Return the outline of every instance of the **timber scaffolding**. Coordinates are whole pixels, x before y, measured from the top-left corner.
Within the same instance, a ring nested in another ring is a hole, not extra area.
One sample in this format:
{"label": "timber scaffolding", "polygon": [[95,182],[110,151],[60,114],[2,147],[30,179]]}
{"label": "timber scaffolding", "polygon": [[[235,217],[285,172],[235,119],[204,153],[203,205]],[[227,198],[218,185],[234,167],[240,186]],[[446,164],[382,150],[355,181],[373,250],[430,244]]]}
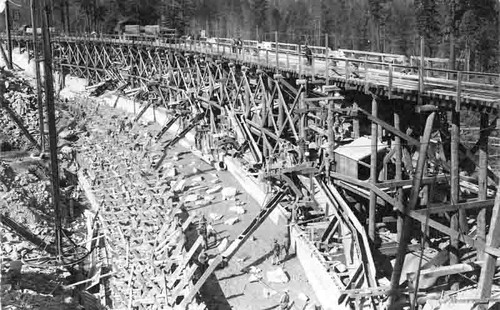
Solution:
{"label": "timber scaffolding", "polygon": [[[497,258],[500,254],[500,202],[493,199],[499,177],[490,169],[488,137],[495,131],[500,100],[500,75],[487,73],[456,71],[426,66],[426,59],[415,59],[417,66],[404,65],[404,56],[348,51],[343,53],[351,57],[332,57],[328,49],[315,48],[309,65],[297,45],[271,43],[263,50],[254,41],[245,41],[241,49],[222,38],[213,43],[190,41],[130,41],[112,37],[53,37],[53,52],[57,70],[64,76],[68,74],[86,79],[95,90],[118,89],[120,94],[132,95],[143,103],[137,119],[148,109],[167,113],[166,130],[177,120],[182,124],[197,120],[195,144],[208,160],[221,165],[220,159],[231,162],[230,154],[239,158],[248,173],[289,187],[297,201],[282,206],[282,211],[291,213],[293,239],[308,276],[316,265],[325,275],[309,278],[325,308],[382,308],[387,295],[389,305],[424,304],[430,297],[417,292],[445,291],[441,296],[451,298],[463,289],[478,289],[472,295],[482,308],[487,306],[494,283]],[[464,111],[479,114],[478,141],[469,149],[460,138],[460,127],[464,120]],[[32,51],[30,38],[13,36],[16,45]],[[333,282],[336,291],[321,292],[321,284]],[[387,269],[381,267],[392,257],[396,258],[395,264]],[[412,261],[408,250],[414,250],[420,260]],[[421,240],[408,246],[412,238]],[[442,277],[450,277],[451,287]]]}

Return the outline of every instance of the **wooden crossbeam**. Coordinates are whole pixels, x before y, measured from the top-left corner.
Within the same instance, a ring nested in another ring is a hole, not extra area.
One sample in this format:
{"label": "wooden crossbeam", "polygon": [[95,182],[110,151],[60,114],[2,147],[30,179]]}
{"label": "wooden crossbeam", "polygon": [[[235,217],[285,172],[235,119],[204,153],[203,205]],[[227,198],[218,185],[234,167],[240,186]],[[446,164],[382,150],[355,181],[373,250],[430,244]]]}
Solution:
{"label": "wooden crossbeam", "polygon": [[367,118],[371,121],[376,123],[381,126],[385,129],[394,134],[405,140],[411,145],[420,146],[420,142],[416,139],[408,135],[397,129],[393,126],[387,123],[376,117],[372,116],[372,114],[363,109],[359,107],[356,109],[366,115]]}
{"label": "wooden crossbeam", "polygon": [[430,215],[433,214],[445,212],[452,212],[460,210],[460,209],[469,210],[493,207],[494,203],[494,199],[489,199],[487,200],[477,200],[460,203],[453,205],[449,203],[445,203],[439,204],[433,203],[429,204],[429,209],[414,210],[417,212],[423,214],[427,214],[428,211]]}

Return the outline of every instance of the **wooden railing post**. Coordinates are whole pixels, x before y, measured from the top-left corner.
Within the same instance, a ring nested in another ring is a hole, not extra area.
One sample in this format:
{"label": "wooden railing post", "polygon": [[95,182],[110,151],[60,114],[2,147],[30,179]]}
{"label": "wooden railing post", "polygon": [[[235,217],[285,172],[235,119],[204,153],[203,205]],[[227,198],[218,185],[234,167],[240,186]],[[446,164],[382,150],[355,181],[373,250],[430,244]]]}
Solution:
{"label": "wooden railing post", "polygon": [[315,59],[314,54],[311,54],[311,61],[312,77],[313,82],[315,79]]}
{"label": "wooden railing post", "polygon": [[326,85],[329,85],[329,56],[328,39],[328,34],[325,34],[325,73]]}
{"label": "wooden railing post", "polygon": [[286,66],[288,71],[290,68],[290,64],[289,53],[290,52],[286,51]]}
{"label": "wooden railing post", "polygon": [[345,81],[347,85],[348,79],[349,81],[350,71],[350,66],[349,59],[346,59],[345,64]]}
{"label": "wooden railing post", "polygon": [[275,45],[276,61],[276,70],[278,73],[279,69],[279,55],[278,38],[278,33],[279,32],[275,31],[275,43],[276,47]]}
{"label": "wooden railing post", "polygon": [[388,82],[388,98],[389,100],[392,99],[392,95],[393,77],[393,65],[391,64],[389,64]]}
{"label": "wooden railing post", "polygon": [[302,68],[301,53],[301,49],[300,45],[297,45],[297,54],[299,69],[299,79],[302,75]]}

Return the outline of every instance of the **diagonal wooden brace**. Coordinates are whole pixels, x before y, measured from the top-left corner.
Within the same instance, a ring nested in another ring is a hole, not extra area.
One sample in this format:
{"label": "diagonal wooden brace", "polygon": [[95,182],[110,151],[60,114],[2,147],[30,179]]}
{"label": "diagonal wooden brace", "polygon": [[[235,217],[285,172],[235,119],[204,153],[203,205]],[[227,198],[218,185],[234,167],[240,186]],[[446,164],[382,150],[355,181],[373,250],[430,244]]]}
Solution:
{"label": "diagonal wooden brace", "polygon": [[30,142],[39,150],[41,150],[41,147],[35,139],[26,128],[23,123],[23,122],[16,112],[13,111],[8,105],[5,100],[1,99],[1,106],[8,114],[11,118],[16,124]]}

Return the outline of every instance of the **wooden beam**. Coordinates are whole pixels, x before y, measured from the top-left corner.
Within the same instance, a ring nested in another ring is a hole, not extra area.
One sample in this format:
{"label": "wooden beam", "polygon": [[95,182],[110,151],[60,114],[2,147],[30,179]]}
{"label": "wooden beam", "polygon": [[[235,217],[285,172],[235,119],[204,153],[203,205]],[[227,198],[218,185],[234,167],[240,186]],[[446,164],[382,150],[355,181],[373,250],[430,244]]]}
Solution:
{"label": "wooden beam", "polygon": [[1,95],[0,102],[0,106],[3,108],[18,127],[27,139],[31,142],[34,147],[41,151],[41,147],[35,139],[24,125],[22,120],[20,118],[8,105],[4,98],[4,90],[5,92],[4,86],[0,87],[0,97]]}
{"label": "wooden beam", "polygon": [[[489,298],[491,295],[491,290],[493,282],[493,278],[495,273],[497,257],[500,257],[499,254],[490,253],[485,251],[484,257],[485,263],[484,268],[482,268],[478,285],[479,298]],[[495,199],[495,203],[492,214],[491,219],[490,228],[488,233],[486,242],[486,246],[496,248],[500,247],[500,190],[497,190]],[[487,305],[480,305],[480,309],[487,309]],[[500,187],[500,184],[497,185]]]}
{"label": "wooden beam", "polygon": [[461,209],[468,210],[476,209],[493,207],[494,203],[494,199],[487,200],[483,200],[471,201],[462,203],[454,204],[447,203],[439,204],[431,203],[428,209],[414,210],[417,212],[422,214],[426,214],[428,212],[431,214],[446,212],[450,212],[457,211]]}
{"label": "wooden beam", "polygon": [[[409,216],[413,219],[423,223],[427,221],[429,226],[444,234],[455,236],[470,246],[478,249],[482,249],[487,252],[496,255],[500,255],[500,250],[492,247],[488,247],[485,243],[470,237],[448,227],[436,221],[427,218],[426,214],[422,214],[420,210],[405,211],[402,205],[395,199],[377,187],[371,189],[376,192],[376,195],[404,214]],[[349,183],[355,184],[369,190],[372,185],[368,182],[360,181],[354,178],[342,175],[338,173],[332,172],[331,175],[333,177]],[[487,202],[481,202],[481,203],[487,204]]]}
{"label": "wooden beam", "polygon": [[[451,204],[458,204],[460,197],[459,172],[459,155],[460,133],[460,112],[459,107],[457,107],[452,111],[451,138],[451,158],[450,185],[451,189],[450,194],[450,198]],[[460,262],[460,257],[458,256],[459,246],[459,238],[453,238],[450,234],[450,241],[451,245],[454,249],[450,252],[450,264],[452,265]],[[455,231],[459,229],[460,224],[459,223],[462,217],[464,216],[463,211],[458,211],[457,213],[453,214],[450,223],[450,228]],[[459,284],[458,279],[451,278],[451,289],[455,291],[459,289]]]}
{"label": "wooden beam", "polygon": [[404,133],[387,123],[372,115],[365,110],[359,107],[356,109],[366,115],[369,120],[376,123],[381,126],[385,129],[399,137],[407,141],[409,145],[413,145],[418,146],[420,145],[420,142],[416,139]]}
{"label": "wooden beam", "polygon": [[[372,121],[371,128],[371,145],[370,168],[370,181],[374,188],[377,181],[377,164],[378,142],[378,127],[376,123]],[[375,239],[375,226],[376,206],[377,198],[374,190],[370,190],[369,210],[368,227],[368,234],[372,241],[376,240]],[[373,119],[377,119],[378,115],[378,104],[377,99],[373,98],[372,101],[372,113]]]}
{"label": "wooden beam", "polygon": [[[422,179],[424,172],[425,165],[427,157],[427,152],[435,116],[437,112],[432,112],[427,118],[423,135],[420,147],[419,157],[417,163],[412,190],[410,196],[409,204],[407,206],[403,206],[403,215],[413,211],[417,203]],[[404,229],[401,233],[398,249],[398,253],[391,277],[391,288],[396,289],[399,285],[400,279],[408,242],[411,237],[411,229]],[[411,221],[409,217],[404,217],[404,222],[403,227],[411,227]],[[395,301],[395,295],[391,294],[389,297],[389,308]]]}
{"label": "wooden beam", "polygon": [[[454,264],[455,265],[445,266],[434,267],[431,269],[425,269],[420,271],[420,276],[424,278],[429,277],[438,277],[468,272],[474,271],[484,267],[484,261],[475,261],[477,262]],[[500,260],[495,260],[495,266],[500,266]],[[416,275],[415,271],[407,274],[410,275]]]}
{"label": "wooden beam", "polygon": [[[396,134],[394,144],[396,161],[395,166],[396,171],[395,176],[396,181],[402,181],[402,153],[401,138]],[[401,234],[404,229],[404,220],[402,215],[398,213],[397,224],[397,241],[400,242],[401,238]],[[400,118],[399,111],[394,111],[394,130],[401,132],[400,125]],[[393,68],[391,64],[389,67],[389,100],[392,96],[392,78]],[[403,204],[403,190],[400,185],[397,189],[397,199],[399,204]]]}
{"label": "wooden beam", "polygon": [[[388,180],[390,181],[380,182],[375,185],[379,188],[388,188],[399,187],[408,186],[412,185],[413,180]],[[446,183],[449,179],[449,176],[445,175],[440,175],[436,176],[428,177],[423,177],[422,180],[422,185],[427,185],[432,184],[436,182],[442,182],[446,181]]]}
{"label": "wooden beam", "polygon": [[[479,190],[478,197],[481,200],[486,200],[487,196],[487,187],[488,179],[487,175],[488,165],[488,134],[485,127],[488,126],[488,114],[484,113],[481,113],[480,124],[480,136],[478,141],[479,145],[479,169],[478,186]],[[477,218],[477,238],[486,241],[486,210],[483,209],[479,211]],[[478,256],[481,260],[484,253],[478,252]]]}

